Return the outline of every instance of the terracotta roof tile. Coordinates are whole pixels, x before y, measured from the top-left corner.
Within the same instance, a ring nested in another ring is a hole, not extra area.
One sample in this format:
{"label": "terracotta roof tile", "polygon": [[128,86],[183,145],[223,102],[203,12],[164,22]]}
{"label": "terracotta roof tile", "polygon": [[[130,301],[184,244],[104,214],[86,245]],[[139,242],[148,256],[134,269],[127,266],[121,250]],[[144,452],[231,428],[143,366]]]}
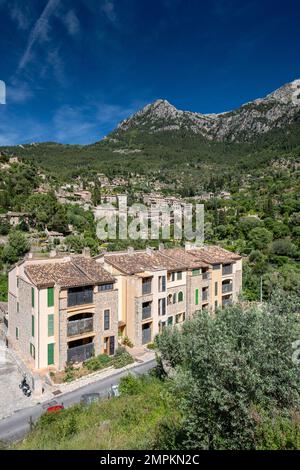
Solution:
{"label": "terracotta roof tile", "polygon": [[49,287],[57,284],[63,287],[74,287],[88,285],[98,284],[115,281],[115,279],[97,263],[91,259],[86,259],[82,257],[76,257],[70,261],[53,262],[28,264],[25,268],[25,272],[33,283],[34,284],[39,287]]}
{"label": "terracotta roof tile", "polygon": [[153,251],[150,253],[143,251],[144,252],[116,253],[109,253],[104,256],[105,261],[126,274],[135,274],[149,270],[152,271],[163,269],[170,271],[182,270],[186,267],[182,263],[175,259],[170,258],[157,251]]}

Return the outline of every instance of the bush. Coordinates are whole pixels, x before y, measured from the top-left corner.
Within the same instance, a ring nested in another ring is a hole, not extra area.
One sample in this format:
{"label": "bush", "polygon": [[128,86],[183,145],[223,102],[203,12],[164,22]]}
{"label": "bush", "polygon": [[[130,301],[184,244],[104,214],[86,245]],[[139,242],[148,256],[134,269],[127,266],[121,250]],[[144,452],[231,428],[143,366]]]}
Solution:
{"label": "bush", "polygon": [[129,353],[125,351],[126,352],[116,353],[116,355],[113,359],[113,363],[115,368],[121,368],[126,366],[127,365],[134,363],[134,359],[133,358]]}
{"label": "bush", "polygon": [[108,355],[102,354],[87,360],[87,361],[84,362],[84,367],[91,371],[95,371],[103,369],[112,365],[112,357],[111,359]]}
{"label": "bush", "polygon": [[147,349],[154,350],[156,349],[156,347],[155,343],[151,342],[153,343],[150,343],[147,345]]}
{"label": "bush", "polygon": [[122,378],[120,382],[119,389],[120,393],[126,395],[136,395],[140,393],[142,389],[142,384],[141,380],[137,378],[133,375],[132,374],[128,374],[128,375]]}
{"label": "bush", "polygon": [[133,347],[133,343],[132,342],[128,337],[129,336],[125,336],[122,341],[122,343],[123,345],[128,347],[131,348]]}

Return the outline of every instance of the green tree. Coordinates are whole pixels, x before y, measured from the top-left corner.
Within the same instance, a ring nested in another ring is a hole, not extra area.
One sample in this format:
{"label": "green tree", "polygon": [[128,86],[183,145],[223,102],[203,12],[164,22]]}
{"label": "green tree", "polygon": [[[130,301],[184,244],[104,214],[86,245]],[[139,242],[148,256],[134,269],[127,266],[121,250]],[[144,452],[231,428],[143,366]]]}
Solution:
{"label": "green tree", "polygon": [[288,310],[278,312],[269,306],[264,309],[253,307],[245,309],[238,305],[227,309],[217,311],[213,318],[207,311],[200,312],[195,318],[185,323],[181,330],[166,328],[157,340],[163,361],[173,368],[171,379],[172,388],[178,399],[178,406],[184,417],[182,425],[182,447],[186,449],[248,449],[255,448],[255,433],[257,422],[257,409],[261,408],[269,417],[276,410],[281,413],[300,405],[300,380],[298,368],[291,360],[293,352],[292,342],[300,338],[300,318],[298,314]]}

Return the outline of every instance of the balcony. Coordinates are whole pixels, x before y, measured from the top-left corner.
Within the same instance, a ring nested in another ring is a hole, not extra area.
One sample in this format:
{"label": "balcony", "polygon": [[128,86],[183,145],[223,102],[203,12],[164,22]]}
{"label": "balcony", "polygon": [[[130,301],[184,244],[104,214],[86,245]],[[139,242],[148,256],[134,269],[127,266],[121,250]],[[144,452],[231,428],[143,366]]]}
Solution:
{"label": "balcony", "polygon": [[89,287],[72,288],[68,290],[68,307],[73,307],[83,305],[88,305],[93,303],[93,287],[87,286]]}
{"label": "balcony", "polygon": [[67,361],[68,363],[83,362],[90,358],[94,355],[94,342],[93,344],[92,342],[87,344],[70,348],[70,346],[67,352]]}
{"label": "balcony", "polygon": [[222,270],[222,276],[232,275],[233,271],[232,265],[231,264],[229,265],[223,265]]}
{"label": "balcony", "polygon": [[151,305],[148,305],[142,308],[142,320],[145,320],[151,318],[152,314],[152,312]]}
{"label": "balcony", "polygon": [[233,303],[231,298],[227,298],[229,299],[223,299],[222,302],[222,307],[224,307],[232,305],[232,303]]}
{"label": "balcony", "polygon": [[142,295],[146,295],[151,294],[152,288],[152,282],[150,281],[143,281],[142,286]]}
{"label": "balcony", "polygon": [[202,280],[210,280],[211,276],[210,278],[210,273],[208,272],[203,272],[202,275]]}
{"label": "balcony", "polygon": [[231,293],[233,289],[233,284],[231,283],[227,283],[229,284],[223,284],[222,287],[222,291],[223,295],[225,293]]}
{"label": "balcony", "polygon": [[206,291],[202,291],[202,301],[204,302],[208,300],[208,290],[204,290]]}
{"label": "balcony", "polygon": [[93,331],[93,318],[85,318],[87,319],[83,319],[72,321],[68,321],[67,328],[67,336],[69,337],[79,335]]}

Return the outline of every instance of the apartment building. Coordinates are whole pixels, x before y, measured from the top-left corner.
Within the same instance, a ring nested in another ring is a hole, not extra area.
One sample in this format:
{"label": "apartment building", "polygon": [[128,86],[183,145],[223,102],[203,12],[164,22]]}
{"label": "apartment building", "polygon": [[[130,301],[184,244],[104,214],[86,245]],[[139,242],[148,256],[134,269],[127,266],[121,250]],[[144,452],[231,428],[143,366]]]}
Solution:
{"label": "apartment building", "polygon": [[201,248],[193,247],[168,249],[135,251],[131,248],[126,252],[107,253],[96,258],[98,262],[117,279],[116,285],[118,293],[119,334],[128,336],[135,345],[142,345],[151,342],[154,338],[165,326],[179,324],[199,310],[206,308],[213,311],[218,307],[225,306],[237,300],[242,284],[242,261],[240,256],[215,246],[206,246]]}
{"label": "apartment building", "polygon": [[[142,251],[135,251],[130,249],[126,252],[118,252],[97,256],[98,262],[117,279],[116,285],[118,293],[119,329],[119,334],[128,336],[135,345],[149,344],[164,326],[182,322],[186,316],[186,275],[184,267],[181,263],[166,256],[160,252],[149,249]],[[170,309],[170,295],[175,300]]]}
{"label": "apartment building", "polygon": [[81,362],[96,354],[105,353],[113,356],[116,347],[118,334],[118,295],[115,285],[115,278],[106,271],[86,252],[84,256],[64,256],[45,259],[27,258],[11,269],[9,274],[8,345],[16,350],[30,369],[37,370],[52,368],[59,370],[63,369],[68,362]]}

